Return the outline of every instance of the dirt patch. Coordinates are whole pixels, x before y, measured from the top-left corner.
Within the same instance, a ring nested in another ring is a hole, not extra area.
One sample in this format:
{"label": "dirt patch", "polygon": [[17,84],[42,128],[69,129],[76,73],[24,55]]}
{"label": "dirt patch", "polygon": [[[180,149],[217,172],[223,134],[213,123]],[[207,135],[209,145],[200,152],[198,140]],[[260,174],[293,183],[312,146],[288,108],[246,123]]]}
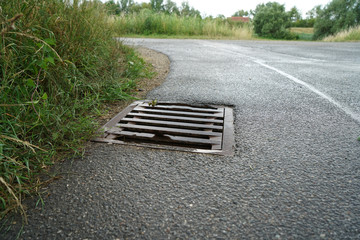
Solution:
{"label": "dirt patch", "polygon": [[[169,72],[170,68],[170,61],[168,57],[163,54],[147,48],[141,47],[135,47],[136,52],[138,52],[141,58],[143,58],[147,63],[152,64],[153,70],[157,74],[151,79],[145,78],[140,80],[137,85],[137,91],[133,96],[139,99],[144,99],[149,91],[161,85],[165,80]],[[127,100],[125,101],[119,101],[111,103],[106,103],[105,107],[104,107],[107,113],[103,115],[99,118],[101,127],[113,117],[120,112],[131,103],[136,100]]]}
{"label": "dirt patch", "polygon": [[170,68],[170,62],[169,58],[165,55],[163,54],[147,48],[141,47],[137,47],[136,50],[145,61],[151,64],[154,68],[154,70],[157,74],[154,78],[150,80],[148,79],[143,79],[139,84],[139,89],[144,91],[140,92],[138,97],[142,98],[145,97],[148,92],[153,89],[161,85],[165,80],[169,72]]}

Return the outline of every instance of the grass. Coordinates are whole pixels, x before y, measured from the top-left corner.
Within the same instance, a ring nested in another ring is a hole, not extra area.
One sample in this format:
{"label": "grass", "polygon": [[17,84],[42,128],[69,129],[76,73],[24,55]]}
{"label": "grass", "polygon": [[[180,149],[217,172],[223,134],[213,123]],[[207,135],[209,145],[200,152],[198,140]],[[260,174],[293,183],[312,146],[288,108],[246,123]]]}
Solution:
{"label": "grass", "polygon": [[291,32],[298,33],[313,34],[314,32],[314,28],[304,28],[294,27],[290,29]]}
{"label": "grass", "polygon": [[223,36],[219,36],[213,37],[202,35],[201,36],[197,35],[190,35],[192,36],[186,35],[176,35],[156,34],[149,34],[145,35],[137,34],[124,34],[126,35],[121,35],[121,37],[130,38],[145,38],[164,39],[191,39],[210,40],[253,40],[257,39],[255,36],[249,39],[245,38],[229,37]]}
{"label": "grass", "polygon": [[322,41],[329,42],[339,42],[356,41],[360,41],[360,24],[359,26],[350,28],[346,30],[344,30],[332,36],[325,37]]}
{"label": "grass", "polygon": [[225,19],[203,19],[195,17],[188,17],[184,16],[170,15],[163,13],[155,13],[149,10],[145,9],[138,13],[124,15],[117,17],[113,17],[112,22],[115,31],[118,35],[125,36],[137,35],[154,36],[165,36],[170,37],[175,35],[178,39],[180,35],[185,38],[210,38],[247,39],[252,39],[252,27],[248,24],[232,23]]}
{"label": "grass", "polygon": [[37,192],[43,183],[39,178],[55,161],[66,154],[81,154],[83,143],[91,137],[98,124],[96,119],[101,114],[103,102],[130,99],[131,92],[136,86],[137,79],[149,75],[145,62],[136,56],[134,51],[113,40],[114,30],[107,14],[97,2],[92,2],[49,0],[3,1],[0,11],[0,72],[1,76],[0,89],[0,219],[12,211],[20,211],[25,217],[25,210],[21,204],[24,198]]}
{"label": "grass", "polygon": [[313,38],[314,33],[314,29],[312,28],[301,28],[295,27],[290,29],[291,32],[297,34],[299,36],[299,40],[307,41],[311,41]]}

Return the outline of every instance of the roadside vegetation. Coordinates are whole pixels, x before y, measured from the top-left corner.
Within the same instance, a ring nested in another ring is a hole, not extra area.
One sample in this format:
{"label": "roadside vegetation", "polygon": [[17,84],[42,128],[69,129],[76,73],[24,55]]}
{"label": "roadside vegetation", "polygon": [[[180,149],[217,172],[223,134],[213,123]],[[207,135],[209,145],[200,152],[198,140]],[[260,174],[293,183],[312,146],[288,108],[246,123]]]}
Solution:
{"label": "roadside vegetation", "polygon": [[158,35],[191,37],[195,36],[199,38],[216,38],[239,39],[252,39],[252,29],[250,25],[245,23],[236,23],[224,18],[219,17],[217,18],[207,18],[203,19],[197,16],[181,16],[174,14],[158,13],[145,9],[140,12],[115,17],[114,22],[115,31],[122,36],[131,35],[137,35],[154,36]]}
{"label": "roadside vegetation", "polygon": [[323,39],[323,41],[330,42],[336,42],[355,41],[360,41],[360,25],[356,27],[352,27],[346,30],[341,31],[337,33],[334,35],[328,36]]}
{"label": "roadside vegetation", "polygon": [[136,80],[149,74],[146,65],[132,50],[113,40],[114,32],[106,10],[95,1],[40,0],[14,1],[1,1],[0,16],[0,72],[1,76],[0,89],[0,219],[13,210],[19,210],[25,215],[25,210],[21,204],[24,197],[34,194],[46,182],[40,180],[40,174],[46,177],[46,170],[63,154],[81,154],[83,142],[87,141],[98,127],[96,119],[101,113],[103,102],[128,99],[136,86]]}
{"label": "roadside vegetation", "polygon": [[[179,6],[174,2],[170,0],[152,0],[148,3],[136,3],[131,0],[124,0],[118,1],[110,0],[104,4],[108,12],[112,17],[112,23],[116,34],[121,36],[164,37],[169,38],[173,37],[180,38],[244,39],[253,39],[257,38],[268,39],[303,40],[321,40],[326,37],[332,35],[348,30],[355,27],[360,24],[360,0],[333,0],[328,4],[324,6],[318,5],[306,13],[305,19],[295,5],[289,11],[285,11],[285,6],[276,2],[270,2],[257,5],[256,9],[248,11],[242,10],[238,10],[231,17],[242,17],[243,19],[237,20],[220,15],[215,17],[211,16],[202,16],[200,11],[193,8],[185,1]],[[350,41],[354,41],[353,34],[351,34]],[[349,38],[344,38],[340,41],[349,41]]]}
{"label": "roadside vegetation", "polygon": [[293,33],[297,35],[299,40],[310,41],[313,39],[314,34],[314,30],[313,28],[305,27],[306,28],[298,27],[291,27],[290,30]]}
{"label": "roadside vegetation", "polygon": [[172,36],[188,38],[216,38],[239,39],[252,39],[252,27],[250,23],[236,22],[232,21],[221,15],[214,17],[202,17],[199,11],[190,6],[188,2],[184,2],[178,7],[176,3],[169,0],[165,2],[161,0],[153,0],[148,3],[135,3],[130,0],[124,0],[119,2],[109,1],[105,3],[109,13],[112,17],[112,23],[115,29],[115,33],[121,36],[149,36],[153,37],[162,36],[170,37]]}
{"label": "roadside vegetation", "polygon": [[285,10],[285,6],[280,4],[276,2],[269,2],[265,4],[258,4],[253,14],[254,14],[253,23],[254,27],[254,31],[258,36],[268,38],[280,39],[293,40],[298,38],[298,36],[290,31],[289,29],[291,25],[291,19],[289,14]]}
{"label": "roadside vegetation", "polygon": [[318,40],[331,35],[334,35],[340,32],[345,31],[353,27],[360,25],[360,0],[333,0],[323,8],[319,8],[314,28],[314,39]]}

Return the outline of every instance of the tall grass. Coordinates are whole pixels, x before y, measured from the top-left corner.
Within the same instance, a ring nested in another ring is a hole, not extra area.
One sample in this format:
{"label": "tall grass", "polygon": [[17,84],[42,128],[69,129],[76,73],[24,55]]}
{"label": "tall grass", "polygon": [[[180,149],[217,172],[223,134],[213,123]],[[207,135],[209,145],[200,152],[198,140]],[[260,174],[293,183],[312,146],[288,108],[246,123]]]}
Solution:
{"label": "tall grass", "polygon": [[355,41],[360,41],[360,24],[359,26],[350,28],[347,30],[342,31],[337,33],[337,34],[330,36],[324,38],[323,41],[328,42],[336,42]]}
{"label": "tall grass", "polygon": [[128,14],[113,18],[114,29],[117,34],[122,35],[130,35],[132,34],[145,35],[192,36],[203,36],[211,38],[221,38],[244,39],[252,39],[252,27],[248,24],[236,24],[224,19],[203,19],[195,17],[178,16],[174,14],[170,15],[163,13],[155,13],[147,9],[145,9],[138,13]]}
{"label": "tall grass", "polygon": [[12,0],[1,2],[0,15],[0,154],[0,218],[13,209],[20,209],[23,197],[35,191],[40,186],[39,173],[53,163],[59,152],[76,152],[83,141],[89,138],[96,128],[94,117],[99,111],[102,101],[126,99],[131,89],[135,87],[135,79],[145,72],[145,63],[136,57],[133,52],[113,40],[113,32],[107,14],[96,2],[57,0]]}
{"label": "tall grass", "polygon": [[293,33],[297,35],[299,40],[304,41],[311,41],[313,38],[314,33],[314,29],[312,28],[293,27],[289,30]]}

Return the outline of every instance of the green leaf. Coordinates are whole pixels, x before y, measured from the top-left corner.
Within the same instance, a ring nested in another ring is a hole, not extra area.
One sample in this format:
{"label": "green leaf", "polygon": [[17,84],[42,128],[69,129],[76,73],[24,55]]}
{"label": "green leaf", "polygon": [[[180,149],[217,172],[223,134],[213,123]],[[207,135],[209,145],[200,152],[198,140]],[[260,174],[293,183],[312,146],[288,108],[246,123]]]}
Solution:
{"label": "green leaf", "polygon": [[44,93],[42,97],[41,98],[41,99],[46,100],[48,99],[48,97],[47,93]]}
{"label": "green leaf", "polygon": [[3,208],[5,209],[6,207],[6,200],[5,202],[4,198],[0,197],[0,199],[2,203]]}
{"label": "green leaf", "polygon": [[33,80],[32,79],[28,79],[26,82],[26,85],[30,87],[35,87],[36,86]]}
{"label": "green leaf", "polygon": [[37,65],[43,69],[47,70],[47,66],[48,67],[45,60],[39,60],[35,63],[37,63]]}
{"label": "green leaf", "polygon": [[55,45],[56,41],[55,39],[48,38],[43,40],[45,41],[45,42],[50,45]]}
{"label": "green leaf", "polygon": [[0,144],[0,159],[1,159],[5,158],[3,156],[3,148],[4,144]]}
{"label": "green leaf", "polygon": [[59,133],[55,132],[53,134],[52,132],[52,137],[54,140],[58,139],[59,135]]}
{"label": "green leaf", "polygon": [[357,140],[360,141],[360,135]]}
{"label": "green leaf", "polygon": [[55,65],[54,58],[52,57],[46,57],[45,60],[47,62],[49,62],[53,64],[54,65]]}

